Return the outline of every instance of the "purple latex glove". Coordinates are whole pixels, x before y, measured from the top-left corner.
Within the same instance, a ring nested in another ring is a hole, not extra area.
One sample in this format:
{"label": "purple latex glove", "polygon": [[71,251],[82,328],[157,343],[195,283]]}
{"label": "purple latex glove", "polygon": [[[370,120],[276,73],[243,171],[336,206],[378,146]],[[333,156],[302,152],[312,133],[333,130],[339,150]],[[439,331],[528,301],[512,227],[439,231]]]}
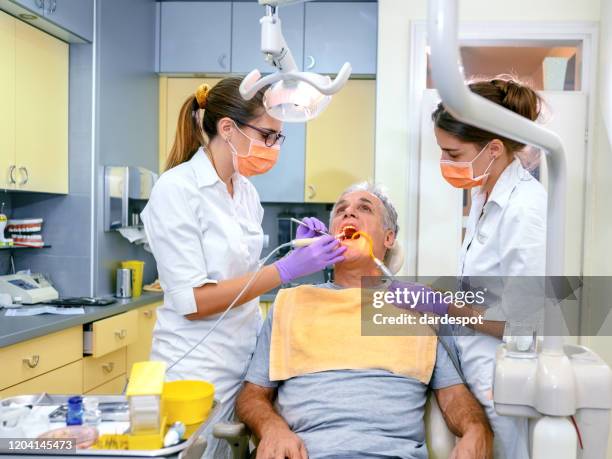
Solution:
{"label": "purple latex glove", "polygon": [[393,304],[398,307],[404,309],[411,309],[423,313],[433,313],[442,316],[448,313],[449,304],[445,303],[441,294],[437,294],[430,288],[422,284],[407,282],[393,281],[387,290],[395,293]]}
{"label": "purple latex glove", "polygon": [[308,226],[298,225],[296,233],[296,239],[309,238],[318,236],[322,235],[317,231],[327,232],[327,228],[325,224],[321,221],[314,217],[306,217],[301,221]]}
{"label": "purple latex glove", "polygon": [[302,247],[291,251],[286,256],[274,263],[279,272],[282,283],[287,283],[304,276],[315,273],[344,260],[342,254],[346,251],[347,247],[338,245],[340,244],[333,236],[321,236],[319,240],[306,247]]}

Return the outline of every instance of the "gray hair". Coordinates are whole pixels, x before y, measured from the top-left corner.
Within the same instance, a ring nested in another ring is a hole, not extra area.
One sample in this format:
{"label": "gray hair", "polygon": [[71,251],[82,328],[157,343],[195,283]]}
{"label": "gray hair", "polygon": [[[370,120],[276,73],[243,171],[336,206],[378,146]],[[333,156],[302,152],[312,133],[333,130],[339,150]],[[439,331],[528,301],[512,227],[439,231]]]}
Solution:
{"label": "gray hair", "polygon": [[[359,191],[365,191],[377,197],[382,202],[384,211],[383,214],[383,220],[385,229],[392,230],[397,237],[399,229],[398,222],[398,215],[385,189],[381,185],[365,181],[350,186],[344,190],[338,199],[338,201],[347,194]],[[331,211],[330,223],[334,216],[336,208],[336,204],[335,203]]]}

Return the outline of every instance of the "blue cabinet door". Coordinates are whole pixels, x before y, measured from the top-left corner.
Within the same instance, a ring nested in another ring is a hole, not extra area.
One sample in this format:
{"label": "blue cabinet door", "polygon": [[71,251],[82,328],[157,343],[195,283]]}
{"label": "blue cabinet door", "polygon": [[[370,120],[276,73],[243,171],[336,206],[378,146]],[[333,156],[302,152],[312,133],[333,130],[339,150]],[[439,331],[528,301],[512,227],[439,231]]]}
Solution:
{"label": "blue cabinet door", "polygon": [[161,2],[160,51],[160,71],[168,73],[226,73],[230,71],[231,16],[231,2],[180,2]]}
{"label": "blue cabinet door", "polygon": [[13,3],[22,6],[39,15],[43,16],[43,0],[9,0]]}
{"label": "blue cabinet door", "polygon": [[[247,73],[254,69],[258,69],[262,74],[270,73],[275,69],[266,62],[260,48],[261,38],[261,26],[259,22],[260,18],[265,15],[265,8],[257,3],[234,2],[232,16],[232,59],[231,70],[235,73]],[[279,8],[279,16],[282,22],[282,32],[299,68],[302,68],[303,56],[304,28],[304,4],[297,4]]]}
{"label": "blue cabinet door", "polygon": [[306,127],[305,123],[285,123],[282,129],[287,138],[281,148],[278,162],[274,168],[265,174],[252,177],[251,180],[258,191],[262,202],[291,202],[300,203],[304,202],[305,144],[305,137]]}
{"label": "blue cabinet door", "polygon": [[45,0],[45,16],[48,20],[82,38],[91,42],[93,39],[93,0]]}
{"label": "blue cabinet door", "polygon": [[339,71],[343,63],[347,61],[351,63],[354,74],[376,74],[377,24],[377,3],[365,2],[330,2],[328,3],[306,3],[305,8],[305,32],[304,69],[320,73],[334,74]]}

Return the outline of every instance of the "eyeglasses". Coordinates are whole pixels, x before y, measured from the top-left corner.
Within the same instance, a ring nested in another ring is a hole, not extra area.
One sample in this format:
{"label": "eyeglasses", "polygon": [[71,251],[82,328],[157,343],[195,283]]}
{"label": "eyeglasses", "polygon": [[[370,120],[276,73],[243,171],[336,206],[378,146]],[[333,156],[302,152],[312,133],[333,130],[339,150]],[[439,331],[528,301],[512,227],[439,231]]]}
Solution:
{"label": "eyeglasses", "polygon": [[277,144],[280,146],[284,143],[285,137],[282,133],[274,130],[261,128],[250,124],[238,122],[238,124],[248,127],[260,133],[264,138],[264,142],[267,147],[271,147]]}

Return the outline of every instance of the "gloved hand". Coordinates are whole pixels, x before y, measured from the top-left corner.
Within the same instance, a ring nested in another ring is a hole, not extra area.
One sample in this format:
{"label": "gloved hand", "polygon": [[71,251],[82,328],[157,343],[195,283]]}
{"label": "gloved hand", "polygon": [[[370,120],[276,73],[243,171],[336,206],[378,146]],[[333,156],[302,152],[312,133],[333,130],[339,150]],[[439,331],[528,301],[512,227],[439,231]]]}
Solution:
{"label": "gloved hand", "polygon": [[327,228],[325,224],[321,221],[314,217],[307,217],[302,220],[308,227],[299,224],[296,233],[296,239],[310,238],[322,235],[317,231],[327,232]]}
{"label": "gloved hand", "polygon": [[341,246],[333,236],[320,236],[320,239],[308,246],[295,249],[274,264],[279,272],[282,283],[287,283],[304,276],[315,273],[322,270],[327,267],[344,260],[342,254],[346,251],[347,247]]}
{"label": "gloved hand", "polygon": [[445,303],[441,294],[435,294],[432,289],[422,284],[407,282],[393,281],[388,288],[388,291],[395,292],[393,304],[398,307],[404,309],[411,309],[423,313],[433,313],[444,317],[448,312],[449,304]]}

